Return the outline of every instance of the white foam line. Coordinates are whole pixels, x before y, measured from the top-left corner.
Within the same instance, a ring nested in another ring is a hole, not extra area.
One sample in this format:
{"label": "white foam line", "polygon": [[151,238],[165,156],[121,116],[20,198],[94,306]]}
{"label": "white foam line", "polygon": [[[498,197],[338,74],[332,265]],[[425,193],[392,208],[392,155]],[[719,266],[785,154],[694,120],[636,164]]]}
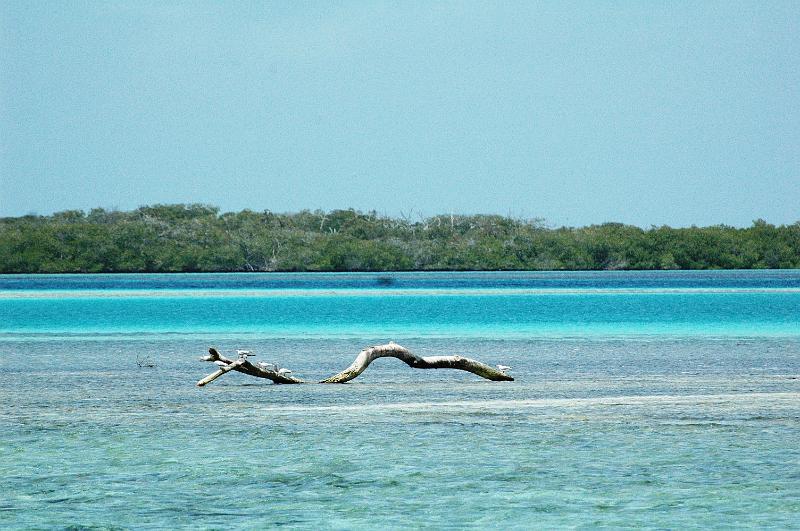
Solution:
{"label": "white foam line", "polygon": [[385,328],[350,331],[316,331],[304,329],[293,332],[285,330],[233,331],[226,329],[218,332],[202,330],[124,331],[110,333],[102,331],[78,332],[63,331],[41,332],[6,330],[0,329],[0,341],[12,342],[95,341],[174,341],[187,340],[228,341],[255,340],[259,341],[340,340],[375,341],[375,337],[401,341],[466,339],[480,341],[559,341],[592,342],[633,341],[650,342],[704,340],[715,341],[800,340],[800,332],[794,329],[790,331],[784,330],[751,331],[745,334],[738,330],[710,332],[706,330],[686,331],[651,331],[610,332],[603,330],[592,330],[584,327],[581,333],[571,330],[564,331],[544,329],[538,330],[519,329],[514,332],[503,330],[488,331],[455,329],[451,332],[411,330],[389,330]]}
{"label": "white foam line", "polygon": [[305,297],[330,297],[334,296],[351,297],[396,297],[433,296],[503,296],[536,295],[658,295],[681,294],[755,294],[800,293],[800,288],[590,288],[462,288],[366,289],[333,288],[329,289],[265,289],[247,290],[231,289],[197,290],[190,289],[182,290],[157,289],[145,290],[0,290],[0,299],[33,299],[110,298],[230,298]]}
{"label": "white foam line", "polygon": [[722,402],[736,402],[745,401],[749,403],[760,400],[795,402],[800,406],[800,393],[784,392],[786,393],[754,393],[695,395],[656,395],[579,398],[539,399],[471,401],[425,402],[344,405],[328,406],[269,406],[259,409],[266,412],[295,413],[306,412],[326,412],[349,413],[375,411],[408,411],[435,410],[490,411],[529,408],[564,408],[594,406],[640,406],[657,404],[662,405],[687,405],[710,404]]}

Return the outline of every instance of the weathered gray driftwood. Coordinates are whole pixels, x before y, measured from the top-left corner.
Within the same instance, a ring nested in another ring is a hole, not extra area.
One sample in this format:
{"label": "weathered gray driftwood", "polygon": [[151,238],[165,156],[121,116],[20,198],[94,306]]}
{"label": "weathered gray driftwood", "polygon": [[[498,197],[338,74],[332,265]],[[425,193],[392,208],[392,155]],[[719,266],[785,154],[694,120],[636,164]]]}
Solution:
{"label": "weathered gray driftwood", "polygon": [[227,365],[223,365],[220,369],[202,379],[196,385],[201,387],[207,384],[226,373],[232,370],[234,370],[242,366],[246,361],[243,357],[242,359],[238,359]]}
{"label": "weathered gray driftwood", "polygon": [[220,369],[197,382],[197,386],[201,387],[230,371],[235,370],[251,376],[269,379],[278,384],[292,384],[305,383],[304,381],[288,375],[279,373],[275,370],[266,369],[252,364],[245,358],[240,358],[236,360],[229,359],[221,355],[214,347],[209,348],[209,354],[200,359],[206,361],[213,362],[220,365]]}
{"label": "weathered gray driftwood", "polygon": [[366,348],[361,351],[351,365],[343,371],[322,381],[321,383],[344,383],[357,377],[376,359],[383,357],[393,357],[401,360],[412,368],[427,369],[436,369],[445,368],[463,370],[493,381],[514,381],[512,377],[501,371],[490,366],[474,360],[456,355],[452,356],[441,356],[421,357],[411,352],[406,348],[395,343],[391,343]]}
{"label": "weathered gray driftwood", "polygon": [[[362,350],[351,365],[343,371],[318,383],[345,383],[357,377],[376,359],[384,357],[395,357],[413,368],[426,369],[436,369],[445,368],[463,370],[493,381],[511,381],[515,379],[502,371],[475,360],[456,355],[422,357],[395,343],[391,343],[369,347]],[[292,384],[305,383],[304,381],[280,372],[252,364],[244,357],[234,360],[223,357],[215,348],[209,348],[209,355],[200,359],[218,364],[221,368],[197,382],[197,386],[204,386],[222,375],[234,370],[251,376],[269,379],[278,384]]]}

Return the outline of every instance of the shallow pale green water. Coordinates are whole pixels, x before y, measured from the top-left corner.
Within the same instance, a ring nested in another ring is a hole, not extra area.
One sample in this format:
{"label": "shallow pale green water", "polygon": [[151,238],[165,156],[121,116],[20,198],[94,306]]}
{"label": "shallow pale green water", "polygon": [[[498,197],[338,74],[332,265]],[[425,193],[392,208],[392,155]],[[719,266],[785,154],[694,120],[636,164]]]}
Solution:
{"label": "shallow pale green water", "polygon": [[[797,273],[722,273],[705,277],[629,274],[552,277],[540,274],[458,275],[404,276],[381,292],[366,275],[332,276],[326,285],[314,276],[286,276],[292,284],[259,285],[256,276],[196,278],[177,276],[161,281],[123,277],[76,277],[83,285],[69,287],[61,277],[16,277],[0,284],[0,430],[4,452],[0,468],[0,527],[260,528],[284,525],[301,528],[486,528],[616,527],[795,528],[800,526],[800,298]],[[513,366],[514,383],[491,383],[454,371],[414,371],[395,360],[380,360],[348,385],[279,386],[231,373],[200,390],[193,384],[213,368],[196,360],[211,343],[222,349],[250,348],[264,361],[275,360],[313,381],[346,367],[361,347],[391,339],[425,355],[455,353]],[[136,356],[151,355],[157,367],[138,368]]]}

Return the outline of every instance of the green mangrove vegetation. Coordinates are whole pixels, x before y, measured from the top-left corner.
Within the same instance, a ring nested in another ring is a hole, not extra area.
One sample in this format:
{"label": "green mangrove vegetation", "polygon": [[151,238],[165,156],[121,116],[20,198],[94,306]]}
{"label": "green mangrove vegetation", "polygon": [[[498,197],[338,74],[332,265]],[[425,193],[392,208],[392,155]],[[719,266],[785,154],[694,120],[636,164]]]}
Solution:
{"label": "green mangrove vegetation", "polygon": [[145,206],[129,212],[94,209],[89,212],[66,211],[47,216],[0,217],[0,273],[134,272],[478,270],[718,269],[800,268],[800,223],[776,226],[759,219],[746,229],[722,225],[688,228],[652,227],[647,229],[616,223],[578,227],[549,228],[542,220],[528,220],[492,215],[442,215],[425,218],[391,217],[352,210],[312,211],[284,214],[250,211],[220,213],[218,208],[202,204]]}

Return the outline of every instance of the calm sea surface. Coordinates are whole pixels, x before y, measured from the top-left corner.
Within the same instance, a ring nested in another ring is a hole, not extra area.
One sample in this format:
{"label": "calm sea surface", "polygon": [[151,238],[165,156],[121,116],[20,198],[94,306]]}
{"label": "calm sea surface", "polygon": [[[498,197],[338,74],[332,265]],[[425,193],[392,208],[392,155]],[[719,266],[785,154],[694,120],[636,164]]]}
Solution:
{"label": "calm sea surface", "polygon": [[[683,527],[800,529],[800,271],[718,272],[251,274],[0,276],[0,528],[94,527],[99,528],[419,528]],[[201,389],[194,383],[215,368],[198,360],[212,344],[229,355],[243,347],[309,381],[320,380],[346,367],[362,347],[393,340],[423,355],[459,354],[510,367],[516,382],[489,382],[456,370],[415,371],[395,359],[380,359],[351,384],[281,386],[233,372]]]}

